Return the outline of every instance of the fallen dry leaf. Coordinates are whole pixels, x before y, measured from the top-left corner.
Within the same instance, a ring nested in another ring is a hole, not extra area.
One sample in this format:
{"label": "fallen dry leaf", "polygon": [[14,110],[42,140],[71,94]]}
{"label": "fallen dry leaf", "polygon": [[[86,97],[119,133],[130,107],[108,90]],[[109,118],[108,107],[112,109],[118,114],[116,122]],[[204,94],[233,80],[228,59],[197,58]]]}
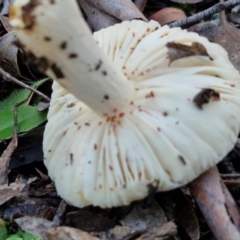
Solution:
{"label": "fallen dry leaf", "polygon": [[101,239],[102,240],[127,240],[133,237],[135,235],[140,233],[135,231],[131,228],[122,226],[117,225],[119,226],[114,227],[114,228],[109,230],[109,231],[104,232],[100,232],[99,235]]}
{"label": "fallen dry leaf", "polygon": [[143,202],[136,202],[133,207],[133,209],[119,222],[124,226],[126,226],[131,228],[136,231],[143,231],[147,229],[156,225],[158,226],[163,224],[167,221],[164,213],[161,207],[154,201],[153,201],[151,205],[147,207],[143,207]]}
{"label": "fallen dry leaf", "polygon": [[191,240],[198,240],[200,237],[200,232],[199,227],[198,220],[194,211],[192,203],[189,200],[182,191],[182,190],[178,189],[180,190],[176,191],[176,196],[175,196],[177,200],[176,207],[176,217],[177,221],[185,231],[187,233]]}
{"label": "fallen dry leaf", "polygon": [[168,42],[166,46],[167,46],[169,53],[170,63],[171,63],[176,60],[181,58],[193,56],[204,56],[209,57],[210,60],[212,60],[204,46],[200,43],[196,42],[193,42],[191,46],[190,46],[183,44],[172,42]]}
{"label": "fallen dry leaf", "polygon": [[18,183],[11,183],[10,185],[6,184],[0,186],[0,205],[1,205],[6,202],[13,197],[19,194],[24,187],[25,185],[25,184],[20,182]]}
{"label": "fallen dry leaf", "polygon": [[210,102],[211,101],[219,101],[220,99],[220,94],[212,89],[203,89],[194,97],[193,101],[197,106],[198,108],[202,109],[202,105]]}
{"label": "fallen dry leaf", "polygon": [[112,220],[99,214],[97,214],[87,211],[83,210],[79,210],[77,211],[68,213],[67,216],[67,217],[74,226],[75,227],[84,231],[91,232],[95,232],[106,231],[116,226],[116,223]]}
{"label": "fallen dry leaf", "polygon": [[218,19],[213,21],[201,23],[189,28],[190,31],[194,31],[198,33],[203,36],[207,37],[210,41],[220,44],[223,48],[225,48],[229,55],[229,57],[235,68],[239,71],[240,71],[240,29],[236,28],[228,23],[224,24],[224,22]]}
{"label": "fallen dry leaf", "polygon": [[17,60],[17,56],[19,49],[16,45],[15,43],[17,40],[13,31],[6,34],[0,38],[0,59],[1,67],[7,72],[14,76],[19,77],[21,76],[20,69],[19,71]]}
{"label": "fallen dry leaf", "polygon": [[9,14],[8,13],[10,4],[11,4],[15,1],[13,0],[1,0],[0,3],[0,9],[1,9],[0,13],[3,15]]}
{"label": "fallen dry leaf", "polygon": [[102,11],[88,3],[86,0],[78,0],[78,2],[83,10],[83,11],[87,17],[86,16],[86,21],[87,21],[90,27],[93,31],[97,31],[103,29],[101,28],[106,28],[110,26],[120,22],[120,20],[119,20],[113,16],[110,15]]}
{"label": "fallen dry leaf", "polygon": [[11,32],[13,30],[11,25],[10,25],[8,21],[8,17],[1,15],[0,14],[0,19],[1,23],[4,28],[6,32]]}
{"label": "fallen dry leaf", "polygon": [[50,229],[46,232],[47,238],[47,240],[100,240],[100,238],[95,237],[91,235],[86,232],[74,228],[68,227],[56,227]]}
{"label": "fallen dry leaf", "polygon": [[126,20],[139,19],[147,20],[145,17],[134,4],[131,0],[111,1],[113,0],[97,0],[99,1],[91,0],[86,0],[88,3],[100,10],[108,14],[113,16],[117,19],[121,20],[122,21]]}
{"label": "fallen dry leaf", "polygon": [[17,219],[15,219],[15,221],[19,226],[22,230],[26,231],[35,235],[39,237],[43,240],[47,240],[46,234],[45,233],[48,229],[52,227],[52,222],[47,220],[43,218],[40,218],[34,217],[25,216]]}
{"label": "fallen dry leaf", "polygon": [[152,227],[147,230],[143,235],[136,239],[137,240],[166,240],[170,238],[171,236],[175,236],[177,233],[177,226],[172,222],[167,222],[162,225],[160,224]]}
{"label": "fallen dry leaf", "polygon": [[156,12],[149,17],[149,20],[154,20],[158,22],[159,22],[159,24],[163,26],[164,25],[168,24],[172,22],[182,20],[186,18],[187,17],[185,13],[180,9],[171,7],[166,7],[168,8],[164,8]]}

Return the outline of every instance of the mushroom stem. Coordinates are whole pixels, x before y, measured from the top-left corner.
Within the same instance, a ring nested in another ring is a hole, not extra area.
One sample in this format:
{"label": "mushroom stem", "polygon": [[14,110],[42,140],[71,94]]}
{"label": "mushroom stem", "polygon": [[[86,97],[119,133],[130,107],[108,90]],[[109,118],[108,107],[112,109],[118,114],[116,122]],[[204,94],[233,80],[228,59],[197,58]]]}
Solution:
{"label": "mushroom stem", "polygon": [[133,92],[133,86],[132,82],[128,81],[122,73],[104,54],[100,49],[94,39],[80,12],[76,1],[54,0],[17,0],[12,6],[10,10],[10,23],[16,31],[17,37],[27,50],[35,55],[40,61],[40,67],[49,75],[55,79],[65,88],[101,116],[110,114],[115,109],[124,109],[126,105],[130,102]]}

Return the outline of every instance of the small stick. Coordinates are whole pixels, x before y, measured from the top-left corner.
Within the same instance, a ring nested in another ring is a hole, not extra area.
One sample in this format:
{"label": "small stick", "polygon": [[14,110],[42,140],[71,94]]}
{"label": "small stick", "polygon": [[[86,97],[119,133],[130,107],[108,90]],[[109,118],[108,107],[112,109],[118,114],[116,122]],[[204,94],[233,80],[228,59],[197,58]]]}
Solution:
{"label": "small stick", "polygon": [[220,174],[220,177],[225,178],[240,178],[240,174]]}
{"label": "small stick", "polygon": [[168,24],[170,28],[175,27],[180,27],[185,28],[193,25],[208,17],[209,17],[214,14],[220,12],[224,10],[235,6],[240,4],[240,0],[230,0],[228,1],[223,3],[219,3],[203,11],[196,14],[185,19]]}
{"label": "small stick", "polygon": [[14,127],[12,140],[10,142],[8,146],[4,151],[0,157],[0,185],[5,184],[8,182],[8,168],[10,159],[13,153],[17,147],[18,143],[18,139],[17,135],[18,131],[17,114],[17,110],[18,104],[15,104],[14,107]]}
{"label": "small stick", "polygon": [[53,219],[53,225],[51,226],[55,227],[59,226],[63,223],[64,219],[64,217],[63,217],[66,211],[67,207],[67,203],[63,200],[62,200],[59,205],[56,213]]}
{"label": "small stick", "polygon": [[45,95],[39,91],[24,83],[20,81],[14,77],[10,74],[6,72],[1,68],[0,69],[0,75],[4,81],[11,82],[16,84],[27,89],[28,89],[37,94],[47,101],[50,102],[51,99],[49,98]]}
{"label": "small stick", "polygon": [[[207,222],[213,234],[217,240],[233,240],[240,239],[240,233],[237,226],[235,226],[231,219],[230,213],[227,208],[230,208],[231,201],[227,201],[222,189],[222,188],[218,171],[216,167],[214,167],[204,173],[190,184],[190,188],[192,195],[197,203]],[[226,201],[229,204],[226,209]],[[240,218],[235,216],[234,218],[236,219]],[[224,191],[228,191],[225,188]],[[238,221],[237,221],[236,220],[238,226]]]}

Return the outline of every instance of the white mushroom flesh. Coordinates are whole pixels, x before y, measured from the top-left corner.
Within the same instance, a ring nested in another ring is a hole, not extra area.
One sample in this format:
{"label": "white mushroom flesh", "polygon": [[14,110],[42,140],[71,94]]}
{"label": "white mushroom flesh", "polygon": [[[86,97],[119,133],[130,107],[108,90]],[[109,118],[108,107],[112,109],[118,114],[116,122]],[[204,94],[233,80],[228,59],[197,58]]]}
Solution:
{"label": "white mushroom flesh", "polygon": [[[213,43],[195,33],[189,33],[179,28],[170,29],[166,26],[160,27],[158,23],[153,21],[147,22],[135,20],[121,23],[95,33],[94,39],[118,71],[120,76],[125,76],[124,85],[126,80],[132,84],[127,85],[134,90],[130,99],[128,93],[125,104],[116,105],[114,109],[108,107],[108,112],[100,111],[95,111],[96,106],[91,106],[105,90],[96,87],[85,88],[86,94],[74,94],[68,91],[76,86],[78,79],[67,72],[74,72],[79,68],[79,84],[83,85],[87,81],[98,81],[102,83],[106,79],[92,77],[88,79],[88,75],[79,67],[82,63],[79,59],[68,65],[69,59],[58,60],[62,55],[54,44],[59,41],[60,33],[65,37],[77,34],[67,26],[61,27],[61,30],[49,29],[49,35],[54,41],[50,45],[39,39],[39,47],[26,45],[27,49],[32,51],[37,57],[44,57],[60,66],[66,78],[62,80],[69,86],[67,91],[55,81],[53,85],[53,91],[44,138],[43,146],[45,158],[45,163],[61,197],[74,206],[81,207],[92,205],[103,207],[126,205],[132,201],[144,198],[148,195],[148,185],[155,180],[159,180],[158,191],[170,190],[186,184],[223,159],[236,143],[240,128],[240,77],[238,72],[229,61],[226,51],[218,45]],[[180,58],[170,63],[168,46],[169,41],[189,46],[193,43],[201,43],[206,49],[209,56],[193,56]],[[195,96],[205,89],[210,89],[219,94],[219,98],[209,98],[209,102],[203,104],[201,108],[194,102]],[[32,28],[30,38],[26,41],[26,33],[18,27],[17,34],[25,46],[36,33]],[[83,51],[80,37],[79,42],[80,50],[73,44],[72,51]],[[89,93],[94,100],[91,104],[84,97]],[[76,25],[82,21],[80,15],[74,20]],[[55,0],[56,4],[70,1]],[[91,50],[90,44],[88,51],[84,50],[86,56]],[[51,51],[52,59],[46,51]],[[117,80],[121,83],[122,77]],[[115,96],[113,91],[110,96]]]}

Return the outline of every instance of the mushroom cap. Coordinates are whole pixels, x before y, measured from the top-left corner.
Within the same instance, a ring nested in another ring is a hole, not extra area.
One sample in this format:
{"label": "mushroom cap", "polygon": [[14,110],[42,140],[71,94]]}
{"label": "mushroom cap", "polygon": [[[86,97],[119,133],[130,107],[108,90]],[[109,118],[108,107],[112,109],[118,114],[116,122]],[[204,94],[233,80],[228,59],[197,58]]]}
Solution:
{"label": "mushroom cap", "polygon": [[[61,197],[74,206],[81,207],[89,205],[108,207],[127,205],[132,201],[142,199],[148,195],[148,185],[155,180],[159,181],[157,191],[164,191],[176,188],[188,183],[223,159],[233,147],[237,140],[240,124],[240,77],[238,72],[229,61],[226,51],[220,46],[209,41],[195,33],[190,33],[179,28],[162,27],[155,21],[146,22],[136,20],[126,21],[95,33],[94,38],[101,48],[113,62],[135,86],[135,92],[126,109],[115,109],[111,115],[106,114],[105,118],[100,117],[86,105],[54,81],[52,98],[44,138],[43,146],[45,158],[45,163]],[[196,47],[197,42],[205,49],[202,54],[180,54],[185,47],[192,49]]]}

